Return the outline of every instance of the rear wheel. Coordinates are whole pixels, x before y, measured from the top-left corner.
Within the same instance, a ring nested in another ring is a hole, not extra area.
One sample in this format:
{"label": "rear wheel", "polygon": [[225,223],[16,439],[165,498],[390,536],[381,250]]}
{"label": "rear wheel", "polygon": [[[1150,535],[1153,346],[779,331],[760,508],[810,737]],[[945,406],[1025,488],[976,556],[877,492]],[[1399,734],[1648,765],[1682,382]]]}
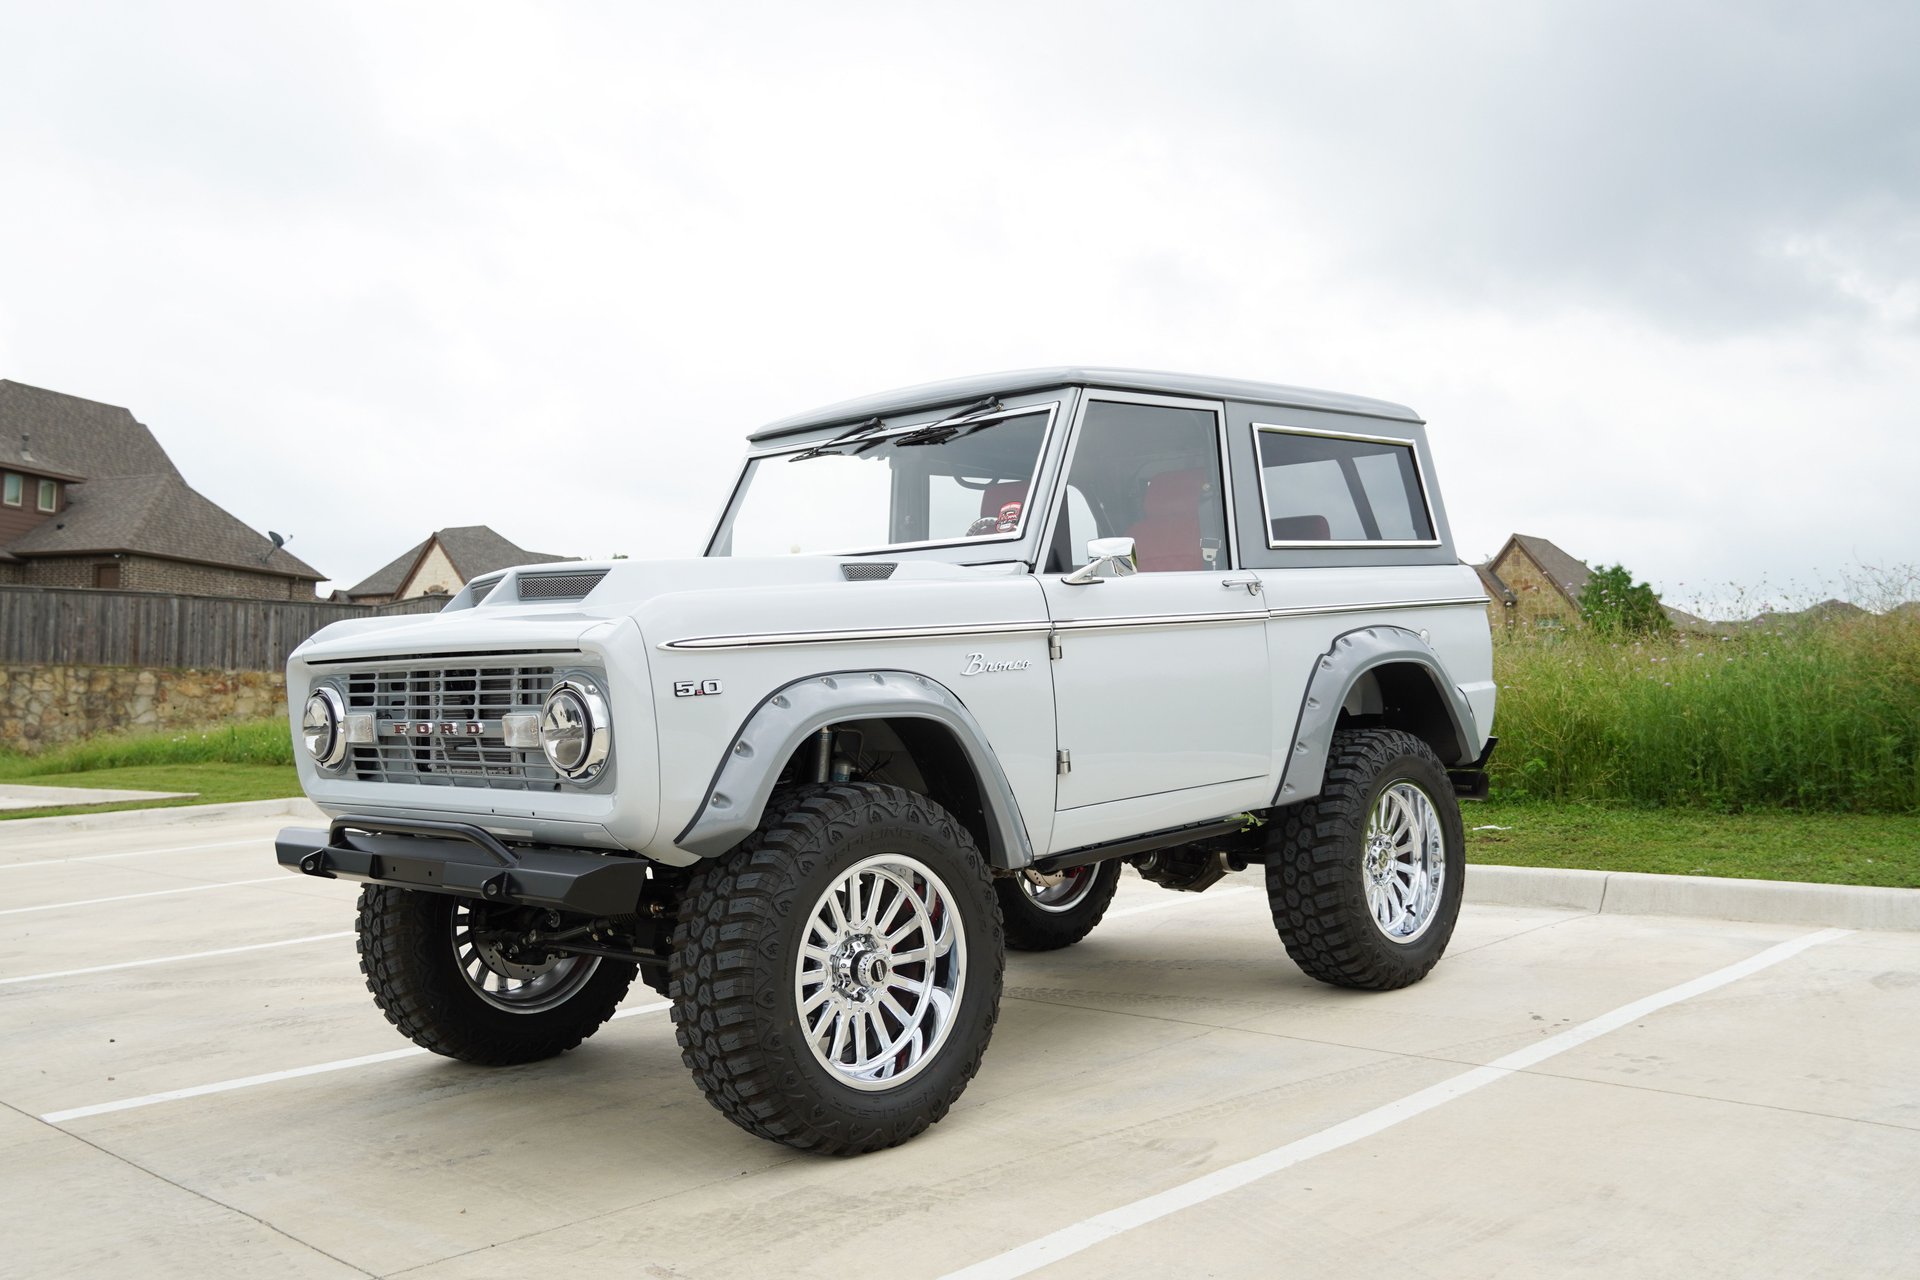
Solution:
{"label": "rear wheel", "polygon": [[502,906],[370,883],[361,889],[357,939],[363,974],[379,1008],[404,1035],[433,1052],[483,1065],[511,1065],[551,1057],[577,1046],[609,1018],[624,997],[635,975],[635,965],[609,958],[528,953],[516,948],[515,939],[547,914],[539,909]]}
{"label": "rear wheel", "polygon": [[791,794],[740,847],[696,873],[684,898],[670,963],[670,989],[682,1056],[711,1103],[742,1129],[797,1148],[835,1154],[863,1153],[903,1143],[945,1115],[977,1070],[997,1016],[1003,965],[1001,922],[985,866],[966,829],[930,799],[900,788],[862,783],[813,786]]}
{"label": "rear wheel", "polygon": [[1398,729],[1344,730],[1334,735],[1322,795],[1288,809],[1270,840],[1265,872],[1273,919],[1291,958],[1310,976],[1333,985],[1379,990],[1406,986],[1427,975],[1445,951],[1460,909],[1465,873],[1464,834],[1457,798],[1442,763],[1425,741]]}
{"label": "rear wheel", "polygon": [[1083,939],[1102,919],[1116,891],[1123,865],[1116,859],[1048,874],[1028,869],[995,879],[994,883],[1004,919],[1007,944],[1012,949],[1034,951],[1064,948]]}

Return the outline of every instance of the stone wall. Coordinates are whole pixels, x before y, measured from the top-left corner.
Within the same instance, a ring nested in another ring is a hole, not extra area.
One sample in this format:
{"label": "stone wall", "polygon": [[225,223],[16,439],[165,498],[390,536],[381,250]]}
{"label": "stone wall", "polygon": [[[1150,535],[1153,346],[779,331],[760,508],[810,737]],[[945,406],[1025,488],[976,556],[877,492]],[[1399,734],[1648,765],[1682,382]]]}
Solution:
{"label": "stone wall", "polygon": [[34,753],[107,732],[199,728],[222,723],[284,717],[285,713],[285,675],[273,672],[188,670],[40,665],[0,665],[0,749]]}

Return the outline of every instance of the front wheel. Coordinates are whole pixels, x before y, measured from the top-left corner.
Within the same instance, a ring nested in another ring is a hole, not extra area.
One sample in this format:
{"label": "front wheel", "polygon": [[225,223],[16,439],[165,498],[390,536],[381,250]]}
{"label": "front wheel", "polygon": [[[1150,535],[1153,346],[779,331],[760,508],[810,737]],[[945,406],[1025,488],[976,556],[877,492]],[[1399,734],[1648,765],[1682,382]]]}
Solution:
{"label": "front wheel", "polygon": [[609,1019],[625,995],[636,973],[633,963],[592,956],[529,954],[519,949],[515,940],[547,913],[538,909],[488,904],[451,896],[370,884],[361,889],[357,926],[361,968],[379,1009],[403,1034],[430,1051],[480,1065],[512,1065],[548,1058],[574,1048]]}
{"label": "front wheel", "polygon": [[943,1117],[977,1071],[997,1015],[1003,968],[1002,924],[984,863],[966,829],[929,798],[894,787],[860,783],[815,786],[790,794],[743,845],[696,873],[683,900],[671,958],[669,986],[683,1059],[713,1106],[748,1132],[798,1148],[832,1154],[861,1154],[902,1143]]}
{"label": "front wheel", "polygon": [[1116,892],[1123,864],[1116,859],[1048,874],[1026,869],[994,880],[1004,920],[1007,944],[1012,949],[1034,951],[1058,949],[1082,941],[1103,918]]}
{"label": "front wheel", "polygon": [[1333,736],[1322,795],[1290,808],[1269,839],[1265,877],[1274,921],[1291,958],[1310,976],[1333,985],[1376,990],[1400,988],[1425,977],[1444,953],[1460,909],[1465,875],[1464,831],[1456,794],[1440,760],[1424,741],[1399,729],[1342,730]]}

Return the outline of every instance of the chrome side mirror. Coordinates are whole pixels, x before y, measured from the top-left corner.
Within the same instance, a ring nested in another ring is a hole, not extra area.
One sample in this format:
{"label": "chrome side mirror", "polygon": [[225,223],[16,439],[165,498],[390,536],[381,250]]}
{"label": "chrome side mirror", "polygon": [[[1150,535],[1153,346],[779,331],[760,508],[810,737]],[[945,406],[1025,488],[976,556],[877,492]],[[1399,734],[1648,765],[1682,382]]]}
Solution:
{"label": "chrome side mirror", "polygon": [[1110,537],[1090,539],[1087,545],[1089,563],[1063,578],[1064,583],[1075,585],[1094,585],[1108,577],[1128,576],[1137,572],[1134,538],[1129,537]]}

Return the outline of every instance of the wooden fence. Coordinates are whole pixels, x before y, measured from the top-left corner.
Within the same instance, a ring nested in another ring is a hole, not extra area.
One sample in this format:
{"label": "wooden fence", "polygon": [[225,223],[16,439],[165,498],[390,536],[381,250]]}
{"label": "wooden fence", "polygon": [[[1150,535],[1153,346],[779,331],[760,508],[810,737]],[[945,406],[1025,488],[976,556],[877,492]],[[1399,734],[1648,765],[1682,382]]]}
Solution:
{"label": "wooden fence", "polygon": [[444,606],[445,597],[431,597],[378,606],[323,602],[258,600],[23,586],[0,586],[0,664],[23,664],[282,671],[292,649],[320,629],[336,621],[382,615],[432,613]]}

